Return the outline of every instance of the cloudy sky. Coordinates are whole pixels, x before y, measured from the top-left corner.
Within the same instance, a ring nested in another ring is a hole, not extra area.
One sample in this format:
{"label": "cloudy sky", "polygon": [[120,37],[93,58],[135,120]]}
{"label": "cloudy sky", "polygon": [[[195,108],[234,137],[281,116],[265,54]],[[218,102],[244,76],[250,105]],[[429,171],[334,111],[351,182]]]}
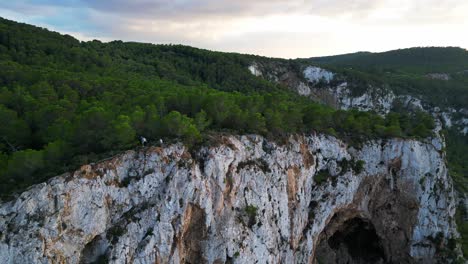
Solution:
{"label": "cloudy sky", "polygon": [[0,0],[0,16],[14,20],[29,23],[72,35],[82,40],[99,39],[103,41],[118,39],[129,41],[184,44],[213,50],[230,51],[286,58],[306,57],[337,54],[359,51],[380,51],[417,46],[459,46],[468,49],[468,0]]}

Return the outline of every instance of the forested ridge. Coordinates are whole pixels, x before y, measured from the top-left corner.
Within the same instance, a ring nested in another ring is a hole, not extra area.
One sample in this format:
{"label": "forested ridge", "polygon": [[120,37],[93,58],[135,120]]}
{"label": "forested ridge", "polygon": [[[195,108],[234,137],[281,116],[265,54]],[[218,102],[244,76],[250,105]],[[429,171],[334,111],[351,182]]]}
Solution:
{"label": "forested ridge", "polygon": [[[434,122],[430,116],[422,112],[412,113],[392,113],[384,118],[371,112],[348,111],[336,110],[295,94],[282,87],[253,76],[247,68],[253,60],[269,60],[261,57],[231,53],[213,52],[180,45],[159,45],[114,41],[106,44],[98,41],[81,42],[71,37],[28,25],[0,19],[0,128],[0,192],[4,198],[15,191],[81,165],[138,145],[138,137],[143,136],[152,141],[177,139],[192,147],[202,143],[210,132],[255,133],[277,139],[291,133],[309,133],[315,131],[336,135],[352,144],[375,138],[390,137],[407,137],[424,138],[431,135]],[[296,66],[298,61],[273,59]]]}
{"label": "forested ridge", "polygon": [[[380,87],[386,87],[398,94],[408,94],[417,96],[434,105],[441,107],[467,107],[468,97],[468,50],[456,47],[424,47],[422,48],[414,48],[402,49],[378,53],[362,52],[340,55],[297,60],[304,63],[313,63],[329,69],[361,84],[356,86],[358,90],[368,84]],[[446,74],[449,80],[442,80],[428,78],[428,74]]]}
{"label": "forested ridge", "polygon": [[377,53],[365,52],[360,52],[349,54],[330,56],[312,58],[308,59],[317,63],[335,65],[339,65],[343,67],[356,67],[363,70],[378,69],[390,71],[397,71],[417,73],[423,73],[443,72],[450,73],[463,71],[468,69],[468,51],[458,47],[425,47],[423,48],[413,48],[401,49]]}

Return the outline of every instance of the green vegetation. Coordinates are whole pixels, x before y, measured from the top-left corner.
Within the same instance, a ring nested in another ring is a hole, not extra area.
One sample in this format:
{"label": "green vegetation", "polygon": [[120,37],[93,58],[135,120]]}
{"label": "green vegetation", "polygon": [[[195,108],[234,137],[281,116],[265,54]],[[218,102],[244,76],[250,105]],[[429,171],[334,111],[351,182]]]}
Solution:
{"label": "green vegetation", "polygon": [[326,64],[339,65],[343,67],[352,67],[362,69],[378,69],[390,71],[400,70],[401,72],[422,73],[447,72],[456,72],[468,69],[468,51],[464,49],[455,47],[448,47],[444,48],[438,47],[427,47],[423,48],[415,48],[401,49],[378,53],[362,52],[340,55],[312,58],[309,60],[322,64]]}
{"label": "green vegetation", "polygon": [[323,169],[317,172],[314,176],[314,180],[316,184],[317,185],[321,185],[326,182],[331,178],[332,186],[336,186],[338,181],[338,177],[343,175],[349,171],[351,169],[356,173],[358,174],[362,172],[364,168],[365,162],[366,161],[361,160],[355,161],[354,159],[348,160],[347,161],[344,157],[341,161],[337,161],[337,165],[341,168],[340,173],[334,177],[331,175],[328,169]]}
{"label": "green vegetation", "polygon": [[[363,52],[350,54],[301,60],[304,63],[314,63],[338,73],[343,78],[347,80],[352,91],[355,95],[359,95],[366,91],[369,86],[385,87],[393,91],[397,94],[409,94],[425,100],[434,106],[458,108],[467,108],[468,96],[468,51],[460,48],[441,48],[432,47],[428,48],[414,48],[378,53]],[[450,175],[454,181],[457,191],[466,194],[468,190],[468,137],[462,135],[453,129],[446,132],[448,165]],[[461,241],[465,257],[468,257],[468,222],[464,221],[462,217],[457,217],[459,231],[462,236]],[[395,127],[387,127],[388,131],[395,135],[400,133],[398,126],[408,122],[405,118],[388,116],[387,119],[398,120]],[[426,77],[430,73],[444,73],[449,75],[450,80],[436,80]],[[406,131],[416,136],[423,137],[427,136],[428,131],[414,127],[415,131]],[[431,127],[432,119],[421,117],[417,118],[423,122],[425,127]],[[402,109],[397,103],[394,110],[403,114],[406,110]],[[459,207],[456,215],[461,215]],[[342,81],[339,78],[336,82]],[[420,183],[424,183],[423,179]]]}
{"label": "green vegetation", "polygon": [[247,205],[245,208],[245,212],[248,217],[248,226],[251,227],[255,224],[256,224],[257,220],[258,209],[256,206],[252,205]]}
{"label": "green vegetation", "polygon": [[290,133],[306,133],[314,130],[337,135],[353,143],[378,137],[424,137],[430,135],[433,124],[430,117],[422,113],[414,114],[396,113],[383,118],[375,114],[356,111],[338,111],[315,103],[252,75],[247,68],[254,56],[213,52],[182,46],[125,43],[118,41],[105,44],[98,41],[84,42],[39,28],[6,20],[0,19],[0,94],[0,192],[4,198],[13,192],[86,163],[105,157],[122,150],[137,146],[140,135],[154,141],[160,138],[183,140],[188,146],[200,143],[207,131],[228,131],[234,133],[256,133],[275,138]]}
{"label": "green vegetation", "polygon": [[257,207],[252,205],[248,205],[247,207],[246,205],[245,211],[247,214],[248,215],[254,218],[256,217],[258,208]]}
{"label": "green vegetation", "polygon": [[[457,191],[463,194],[467,194],[468,192],[468,136],[464,136],[453,129],[446,131],[447,149],[447,157],[449,165],[449,173],[454,182],[454,186]],[[466,221],[468,212],[464,205],[460,204],[457,208],[456,219],[458,230],[461,235],[461,240],[462,250],[465,258],[468,258],[468,221]]]}
{"label": "green vegetation", "polygon": [[329,172],[328,170],[321,170],[314,175],[314,180],[317,185],[321,185],[326,182],[327,182],[328,179],[332,177]]}
{"label": "green vegetation", "polygon": [[449,169],[449,173],[455,184],[454,185],[457,191],[464,193],[468,193],[468,150],[467,152],[468,144],[468,136],[462,135],[454,129],[451,129],[446,131],[445,135],[447,146],[446,152],[450,170]]}
{"label": "green vegetation", "polygon": [[[428,114],[421,112],[409,113],[396,103],[395,110],[384,118],[374,113],[336,110],[310,101],[289,91],[283,87],[253,76],[246,68],[254,61],[264,63],[265,70],[279,63],[299,73],[305,64],[315,64],[338,73],[337,83],[345,78],[355,95],[362,94],[370,85],[388,88],[398,94],[416,95],[439,107],[466,107],[468,100],[468,51],[458,48],[415,48],[379,53],[358,53],[327,57],[298,60],[273,59],[241,54],[214,52],[178,45],[157,45],[116,41],[105,43],[98,41],[81,42],[70,36],[0,18],[0,134],[0,199],[8,198],[12,193],[61,173],[138,145],[138,137],[143,136],[154,142],[159,138],[180,140],[189,146],[200,144],[210,132],[254,133],[277,139],[290,133],[308,133],[314,131],[335,135],[354,145],[373,138],[400,137],[426,138],[431,135],[434,122]],[[468,138],[453,130],[446,131],[448,161],[451,175],[459,192],[468,193]],[[468,255],[468,224],[465,220],[466,208],[459,207],[456,215],[464,255]],[[351,168],[358,174],[364,169],[365,161],[343,160],[339,162],[343,174]],[[256,222],[257,208],[249,204],[244,210],[251,226]],[[264,160],[252,160],[238,165],[256,167],[268,173]],[[322,184],[332,176],[324,169],[314,176],[315,183]],[[448,73],[451,80],[434,80],[427,77],[429,73]],[[107,233],[115,239],[123,233],[122,228],[114,228]],[[122,186],[131,181],[127,177]]]}
{"label": "green vegetation", "polygon": [[[354,93],[359,94],[365,91],[369,85],[389,88],[398,94],[408,94],[420,97],[437,106],[460,107],[465,107],[468,100],[468,50],[452,47],[445,48],[433,47],[419,48],[402,49],[379,53],[362,52],[342,55],[307,59],[299,60],[304,63],[317,64],[340,74],[350,83],[350,87]],[[426,77],[430,73],[444,73],[449,74],[450,80],[436,80]]]}
{"label": "green vegetation", "polygon": [[359,174],[360,173],[363,171],[365,163],[365,161],[361,160],[357,160],[359,161],[354,162],[352,167],[355,172]]}
{"label": "green vegetation", "polygon": [[464,220],[468,217],[467,216],[468,212],[464,205],[459,205],[456,212],[455,218],[457,225],[458,231],[460,232],[461,236],[460,242],[463,254],[466,259],[468,256],[468,222]]}
{"label": "green vegetation", "polygon": [[270,173],[271,171],[267,163],[264,159],[251,159],[253,160],[248,160],[240,162],[239,163],[237,167],[237,172],[238,172],[243,169],[249,167],[259,168],[262,172],[266,173]]}

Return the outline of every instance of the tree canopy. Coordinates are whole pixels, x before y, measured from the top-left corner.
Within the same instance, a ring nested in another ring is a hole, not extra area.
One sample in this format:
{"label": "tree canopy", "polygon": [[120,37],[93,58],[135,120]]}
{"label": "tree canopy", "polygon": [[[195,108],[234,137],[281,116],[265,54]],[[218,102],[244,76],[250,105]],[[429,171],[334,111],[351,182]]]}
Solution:
{"label": "tree canopy", "polygon": [[138,145],[138,136],[143,136],[152,141],[162,138],[179,140],[190,146],[200,143],[208,131],[226,131],[232,133],[254,133],[274,138],[293,133],[308,133],[315,131],[336,135],[354,144],[361,141],[381,137],[430,137],[434,123],[426,113],[394,113],[384,118],[372,112],[346,111],[338,110],[312,102],[279,86],[252,75],[246,68],[255,56],[215,52],[177,45],[156,45],[116,41],[107,43],[97,41],[81,42],[71,37],[28,25],[0,19],[0,85],[0,193],[5,196],[14,191],[71,169],[77,166]]}

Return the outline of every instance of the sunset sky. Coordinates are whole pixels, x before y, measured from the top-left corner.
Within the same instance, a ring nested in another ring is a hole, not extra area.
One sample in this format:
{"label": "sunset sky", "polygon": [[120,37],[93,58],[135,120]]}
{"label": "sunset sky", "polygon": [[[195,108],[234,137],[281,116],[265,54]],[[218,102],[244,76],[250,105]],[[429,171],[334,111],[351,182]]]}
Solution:
{"label": "sunset sky", "polygon": [[155,0],[16,0],[0,2],[0,16],[17,21],[29,23],[72,35],[81,40],[97,39],[107,41],[118,39],[126,41],[184,44],[212,50],[237,52],[287,58],[305,57],[329,55],[361,51],[381,51],[418,46],[456,46],[468,48],[468,0],[290,0],[286,1],[278,0],[174,0],[170,1]]}

